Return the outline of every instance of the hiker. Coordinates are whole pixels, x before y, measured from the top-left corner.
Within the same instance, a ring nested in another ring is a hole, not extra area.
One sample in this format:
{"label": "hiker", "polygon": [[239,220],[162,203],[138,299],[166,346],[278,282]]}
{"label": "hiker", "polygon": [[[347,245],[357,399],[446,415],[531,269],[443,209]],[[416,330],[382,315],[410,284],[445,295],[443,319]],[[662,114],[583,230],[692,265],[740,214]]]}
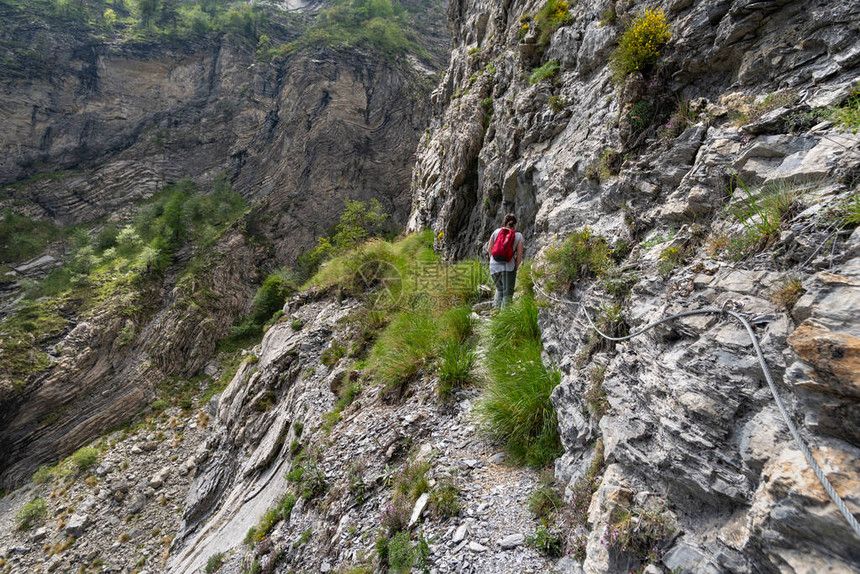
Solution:
{"label": "hiker", "polygon": [[508,214],[504,217],[503,227],[494,231],[488,244],[488,254],[490,258],[489,270],[495,286],[495,296],[493,304],[493,309],[497,310],[510,304],[514,291],[517,271],[522,261],[524,239],[521,233],[515,231],[517,220],[516,215]]}

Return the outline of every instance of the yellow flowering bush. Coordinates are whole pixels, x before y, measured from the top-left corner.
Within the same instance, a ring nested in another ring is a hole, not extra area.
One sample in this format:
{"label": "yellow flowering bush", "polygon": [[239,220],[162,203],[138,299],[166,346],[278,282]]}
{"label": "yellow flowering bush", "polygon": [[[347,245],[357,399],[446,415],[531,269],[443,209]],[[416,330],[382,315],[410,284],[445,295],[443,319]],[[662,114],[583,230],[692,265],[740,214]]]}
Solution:
{"label": "yellow flowering bush", "polygon": [[659,58],[661,50],[671,37],[671,33],[663,9],[650,9],[643,12],[623,34],[615,51],[612,56],[610,65],[614,73],[615,80],[620,83],[631,73],[653,64]]}
{"label": "yellow flowering bush", "polygon": [[543,45],[548,44],[552,36],[559,27],[573,22],[573,17],[570,12],[570,3],[566,0],[548,0],[536,15],[535,20],[540,26],[540,35],[538,38],[538,44]]}

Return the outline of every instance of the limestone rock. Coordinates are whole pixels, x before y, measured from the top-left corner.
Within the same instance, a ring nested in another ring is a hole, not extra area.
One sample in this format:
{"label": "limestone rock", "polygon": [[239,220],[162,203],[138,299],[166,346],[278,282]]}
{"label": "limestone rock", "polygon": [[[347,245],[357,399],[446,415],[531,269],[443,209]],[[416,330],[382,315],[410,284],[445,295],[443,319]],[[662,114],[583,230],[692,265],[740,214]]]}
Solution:
{"label": "limestone rock", "polygon": [[69,519],[64,528],[64,532],[68,535],[78,537],[80,537],[86,529],[91,520],[87,514],[82,514],[74,513]]}
{"label": "limestone rock", "polygon": [[499,544],[502,550],[508,550],[513,549],[521,545],[525,542],[525,536],[520,533],[516,533],[505,537],[501,540],[500,540]]}

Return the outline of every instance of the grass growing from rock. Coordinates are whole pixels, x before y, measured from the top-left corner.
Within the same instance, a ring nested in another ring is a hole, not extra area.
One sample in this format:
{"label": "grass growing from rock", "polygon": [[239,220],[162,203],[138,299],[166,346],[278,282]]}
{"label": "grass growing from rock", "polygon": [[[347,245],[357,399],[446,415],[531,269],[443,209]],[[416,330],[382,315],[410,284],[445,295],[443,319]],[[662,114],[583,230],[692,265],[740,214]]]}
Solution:
{"label": "grass growing from rock", "polygon": [[[735,177],[735,188],[733,194],[737,199],[729,208],[729,212],[744,228],[743,232],[730,239],[725,250],[732,260],[741,260],[768,247],[777,239],[784,224],[796,210],[801,197],[812,190],[815,184],[798,184],[781,181],[770,183],[758,188],[752,189]],[[737,193],[738,189],[742,191],[742,195]]]}
{"label": "grass growing from rock", "polygon": [[560,64],[558,60],[550,60],[550,61],[533,70],[529,77],[529,83],[534,84],[544,80],[553,78],[560,71]]}
{"label": "grass growing from rock", "polygon": [[34,498],[23,506],[16,516],[16,521],[17,529],[21,531],[27,531],[37,522],[41,523],[47,517],[47,502],[42,498]]}
{"label": "grass growing from rock", "polygon": [[572,233],[557,245],[547,249],[545,257],[545,264],[540,270],[540,274],[546,279],[546,287],[552,291],[566,292],[579,280],[598,277],[608,269],[612,262],[610,257],[612,250],[608,242],[603,236],[593,233],[588,227],[581,231]]}
{"label": "grass growing from rock", "polygon": [[83,447],[75,452],[72,456],[72,459],[76,467],[79,472],[84,472],[89,469],[97,463],[99,458],[99,453],[98,449],[91,447]]}
{"label": "grass growing from rock", "polygon": [[492,319],[487,332],[486,368],[490,379],[486,385],[478,409],[479,416],[486,427],[492,434],[504,441],[514,461],[537,467],[543,467],[560,454],[562,450],[558,433],[556,413],[550,401],[551,392],[560,381],[560,372],[544,364],[541,357],[542,347],[537,320],[537,307],[533,297],[523,296]]}

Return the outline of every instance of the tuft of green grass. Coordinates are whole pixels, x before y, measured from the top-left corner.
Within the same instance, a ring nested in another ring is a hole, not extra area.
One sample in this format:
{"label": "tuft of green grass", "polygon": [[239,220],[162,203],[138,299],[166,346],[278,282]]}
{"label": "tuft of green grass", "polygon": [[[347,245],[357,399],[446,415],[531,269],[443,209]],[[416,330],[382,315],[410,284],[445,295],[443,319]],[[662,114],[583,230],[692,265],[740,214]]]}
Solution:
{"label": "tuft of green grass", "polygon": [[779,307],[788,311],[792,309],[805,291],[803,288],[801,279],[796,277],[792,277],[785,280],[770,296],[771,301]]}
{"label": "tuft of green grass", "polygon": [[490,377],[478,406],[479,417],[489,431],[504,442],[514,461],[537,467],[545,466],[562,452],[558,431],[557,417],[549,397],[561,378],[560,371],[543,364],[541,339],[537,319],[537,307],[533,297],[525,295],[500,313],[491,321],[487,336],[486,367]]}
{"label": "tuft of green grass", "polygon": [[408,500],[412,502],[418,499],[420,495],[430,490],[429,481],[427,473],[430,468],[430,463],[423,460],[409,461],[403,466],[394,479],[394,487],[395,491],[403,496]]}
{"label": "tuft of green grass", "polygon": [[441,484],[431,492],[430,498],[432,511],[438,517],[443,519],[455,516],[460,512],[461,506],[459,498],[461,492],[449,479]]}
{"label": "tuft of green grass", "polygon": [[558,60],[550,60],[541,66],[533,70],[529,77],[529,83],[534,84],[544,80],[553,78],[560,71],[560,64]]}
{"label": "tuft of green grass", "polygon": [[72,459],[79,472],[86,471],[98,462],[99,454],[98,449],[91,447],[83,447],[77,451],[72,455]]}
{"label": "tuft of green grass", "polygon": [[801,197],[812,190],[815,184],[800,184],[783,181],[773,182],[756,189],[749,188],[743,181],[736,177],[734,181],[733,200],[740,188],[745,196],[738,197],[735,203],[729,207],[729,212],[744,226],[744,233],[731,239],[726,250],[732,259],[740,260],[771,245],[778,237],[783,225],[795,211]]}
{"label": "tuft of green grass", "polygon": [[437,390],[440,397],[445,398],[450,397],[454,389],[466,386],[473,381],[473,371],[476,361],[476,354],[473,348],[466,343],[462,343],[455,340],[450,340],[443,345],[440,352],[440,362],[438,370],[439,380]]}
{"label": "tuft of green grass", "polygon": [[850,94],[842,104],[829,112],[829,119],[838,127],[842,128],[851,133],[858,133],[860,130],[860,82],[852,90]]}
{"label": "tuft of green grass", "polygon": [[369,357],[368,370],[387,390],[402,388],[426,364],[435,356],[439,326],[430,309],[426,308],[405,311],[395,317],[374,346]]}
{"label": "tuft of green grass", "polygon": [[27,531],[37,522],[43,522],[47,514],[47,502],[42,498],[35,498],[23,505],[21,509],[16,515],[16,519],[17,529],[21,531]]}
{"label": "tuft of green grass", "polygon": [[528,497],[528,509],[537,517],[543,519],[548,518],[558,511],[563,507],[563,502],[558,492],[553,484],[551,474],[542,479],[540,483]]}

